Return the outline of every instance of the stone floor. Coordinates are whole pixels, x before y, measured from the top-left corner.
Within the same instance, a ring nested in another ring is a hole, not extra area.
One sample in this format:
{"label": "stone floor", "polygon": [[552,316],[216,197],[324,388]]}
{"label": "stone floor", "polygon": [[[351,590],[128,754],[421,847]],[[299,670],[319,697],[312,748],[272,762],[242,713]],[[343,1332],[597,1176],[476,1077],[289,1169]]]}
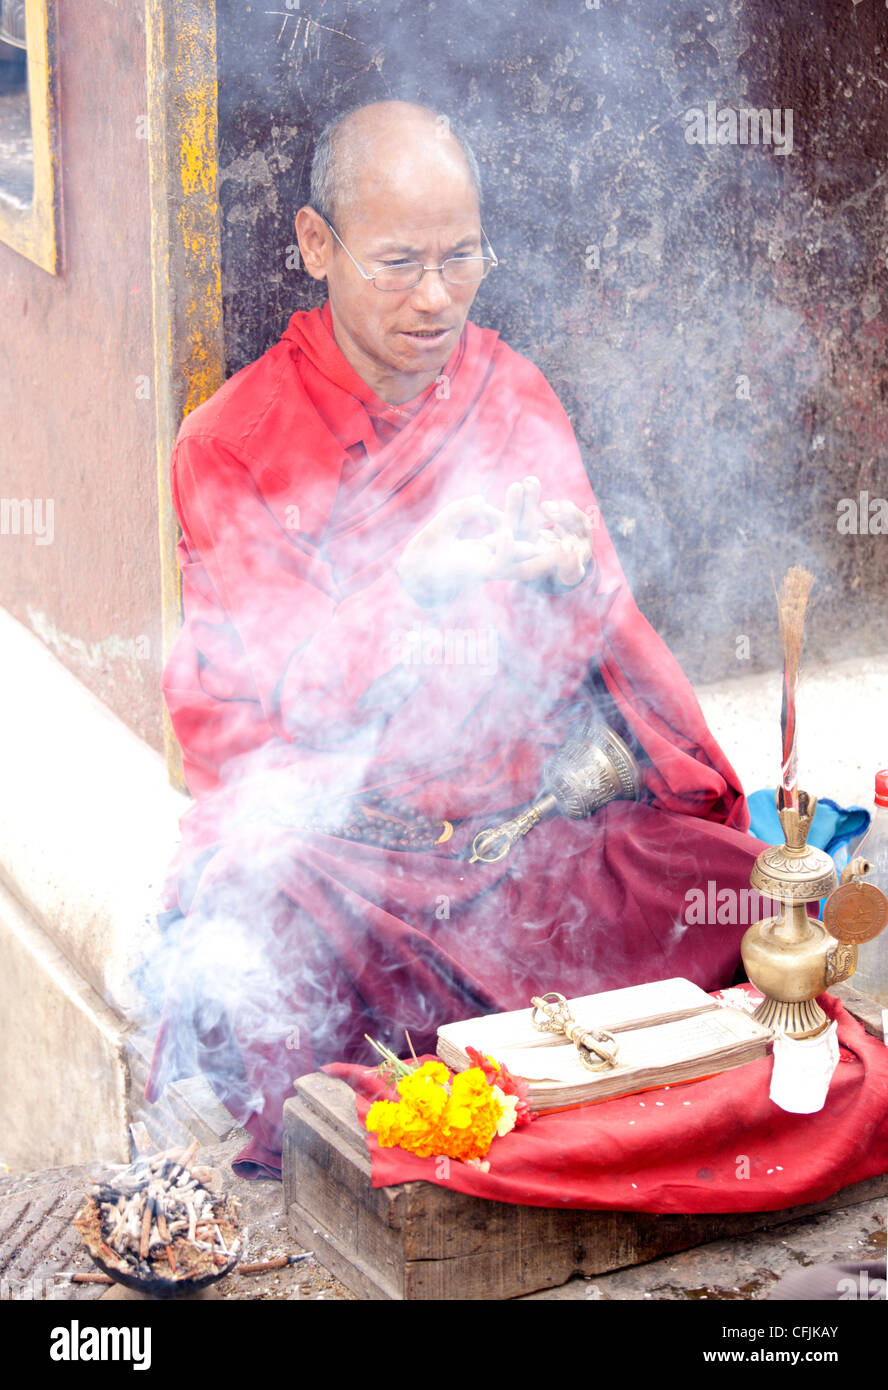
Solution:
{"label": "stone floor", "polygon": [[[644,1265],[590,1278],[575,1277],[562,1287],[527,1295],[529,1300],[762,1300],[781,1275],[813,1263],[885,1257],[888,1199],[878,1199],[778,1227],[760,1234],[719,1241]],[[107,1286],[74,1284],[62,1277],[66,1273],[95,1270],[70,1221],[81,1201],[90,1174],[81,1167],[7,1179],[0,1189],[0,1300],[20,1298],[86,1300],[101,1298]],[[228,1164],[245,1139],[237,1130],[222,1143],[201,1149],[200,1161],[222,1168],[226,1189],[238,1197],[247,1234],[247,1260],[258,1260],[300,1251],[287,1237],[280,1183],[263,1180],[250,1183],[233,1175]],[[253,1276],[229,1274],[215,1286],[219,1298],[238,1300],[350,1300],[355,1297],[313,1258],[298,1265]]]}
{"label": "stone floor", "polygon": [[888,1200],[882,1198],[838,1211],[807,1218],[758,1234],[721,1240],[640,1266],[590,1278],[575,1278],[560,1288],[526,1296],[533,1301],[558,1299],[629,1300],[763,1300],[780,1277],[806,1265],[885,1259]]}
{"label": "stone floor", "polygon": [[[96,1271],[71,1221],[97,1168],[74,1167],[15,1177],[0,1183],[0,1300],[14,1298],[89,1300],[100,1298],[108,1287],[100,1284],[75,1284],[61,1277],[66,1273]],[[221,1168],[225,1190],[238,1197],[247,1238],[246,1261],[256,1261],[299,1251],[288,1239],[282,1206],[282,1184],[266,1180],[249,1182],[235,1176],[228,1164],[247,1138],[243,1131],[234,1130],[224,1142],[200,1148],[200,1162]],[[354,1297],[312,1258],[301,1264],[257,1275],[229,1274],[215,1286],[220,1297],[237,1300],[312,1299],[334,1298],[348,1301]]]}

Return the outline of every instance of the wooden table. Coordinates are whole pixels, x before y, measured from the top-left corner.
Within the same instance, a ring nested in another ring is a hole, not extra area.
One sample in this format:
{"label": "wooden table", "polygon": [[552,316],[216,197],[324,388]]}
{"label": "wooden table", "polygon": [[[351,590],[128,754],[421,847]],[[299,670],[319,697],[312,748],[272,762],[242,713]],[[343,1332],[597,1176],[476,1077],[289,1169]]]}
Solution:
{"label": "wooden table", "polygon": [[[853,1185],[819,1203],[769,1212],[687,1215],[529,1207],[490,1201],[419,1180],[373,1190],[366,1136],[356,1116],[354,1093],[345,1082],[317,1073],[301,1079],[284,1108],[285,1133],[283,1159],[284,1202],[290,1234],[353,1292],[366,1299],[456,1300],[505,1299],[562,1284],[575,1274],[593,1275],[644,1262],[717,1239],[744,1234],[888,1194],[888,1174]],[[832,990],[873,1035],[882,1037],[879,1006],[846,985]]]}

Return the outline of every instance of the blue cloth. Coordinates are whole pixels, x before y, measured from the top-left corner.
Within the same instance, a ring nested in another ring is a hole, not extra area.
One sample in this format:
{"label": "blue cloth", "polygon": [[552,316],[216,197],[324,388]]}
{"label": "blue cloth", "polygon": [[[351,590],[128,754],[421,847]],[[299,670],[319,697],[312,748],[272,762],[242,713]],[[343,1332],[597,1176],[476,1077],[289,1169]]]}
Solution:
{"label": "blue cloth", "polygon": [[[833,859],[839,875],[851,858],[850,843],[859,839],[870,825],[870,811],[860,807],[843,808],[829,798],[820,798],[808,837],[808,843],[827,851]],[[770,844],[782,844],[784,839],[776,808],[776,789],[763,789],[752,793],[748,798],[751,819],[750,833]]]}

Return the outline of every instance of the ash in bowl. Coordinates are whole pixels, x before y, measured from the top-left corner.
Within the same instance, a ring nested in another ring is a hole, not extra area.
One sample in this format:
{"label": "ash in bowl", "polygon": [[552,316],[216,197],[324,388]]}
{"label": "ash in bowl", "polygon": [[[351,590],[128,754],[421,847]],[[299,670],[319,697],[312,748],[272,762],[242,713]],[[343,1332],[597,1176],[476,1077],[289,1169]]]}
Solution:
{"label": "ash in bowl", "polygon": [[141,1159],[110,1177],[96,1180],[73,1221],[96,1264],[113,1279],[133,1289],[154,1294],[174,1294],[195,1290],[223,1276],[235,1266],[242,1243],[237,1200],[213,1189],[214,1170],[190,1166],[197,1146],[186,1151],[170,1150]]}

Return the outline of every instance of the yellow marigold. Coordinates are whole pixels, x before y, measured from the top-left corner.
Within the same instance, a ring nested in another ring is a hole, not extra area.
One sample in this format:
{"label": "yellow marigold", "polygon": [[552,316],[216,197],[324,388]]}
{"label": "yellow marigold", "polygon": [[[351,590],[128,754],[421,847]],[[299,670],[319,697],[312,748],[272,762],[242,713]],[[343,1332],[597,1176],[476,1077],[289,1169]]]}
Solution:
{"label": "yellow marigold", "polygon": [[434,1062],[426,1064],[399,1081],[397,1089],[404,1105],[410,1107],[425,1117],[437,1120],[447,1104],[448,1094],[445,1088],[449,1077],[448,1069],[443,1064]]}
{"label": "yellow marigold", "polygon": [[432,1060],[398,1081],[399,1102],[377,1101],[369,1108],[366,1129],[376,1133],[381,1147],[399,1145],[421,1157],[442,1155],[461,1160],[481,1159],[487,1154],[495,1134],[508,1132],[514,1125],[515,1098],[505,1096],[497,1086],[490,1086],[482,1068],[471,1068],[450,1078],[449,1071],[443,1063]]}
{"label": "yellow marigold", "polygon": [[438,1153],[437,1140],[437,1126],[401,1102],[377,1101],[371,1106],[367,1116],[366,1127],[370,1132],[375,1132],[381,1147],[401,1146],[424,1157]]}
{"label": "yellow marigold", "polygon": [[442,1086],[446,1086],[450,1080],[450,1073],[448,1068],[441,1060],[432,1059],[415,1069],[406,1077],[402,1078],[402,1082],[407,1081],[414,1081],[420,1078],[427,1078]]}
{"label": "yellow marigold", "polygon": [[460,1159],[483,1158],[488,1152],[504,1109],[480,1068],[471,1068],[454,1076],[448,1105],[442,1117],[440,1128],[443,1141],[441,1152],[451,1157]]}
{"label": "yellow marigold", "polygon": [[438,1155],[442,1152],[438,1128],[418,1120],[413,1123],[404,1125],[397,1141],[401,1146],[420,1157],[429,1157]]}
{"label": "yellow marigold", "polygon": [[441,1132],[439,1152],[451,1158],[466,1161],[473,1158],[483,1158],[488,1152],[496,1131],[496,1120],[487,1115],[481,1116],[476,1115],[471,1125],[463,1128],[455,1128],[445,1127]]}
{"label": "yellow marigold", "polygon": [[382,1100],[374,1102],[371,1106],[366,1119],[366,1127],[368,1131],[376,1133],[381,1146],[389,1147],[398,1143],[401,1130],[400,1117],[400,1107],[396,1102]]}
{"label": "yellow marigold", "polygon": [[484,1073],[480,1067],[472,1067],[454,1075],[451,1087],[451,1094],[458,1094],[462,1096],[489,1096],[490,1088]]}

